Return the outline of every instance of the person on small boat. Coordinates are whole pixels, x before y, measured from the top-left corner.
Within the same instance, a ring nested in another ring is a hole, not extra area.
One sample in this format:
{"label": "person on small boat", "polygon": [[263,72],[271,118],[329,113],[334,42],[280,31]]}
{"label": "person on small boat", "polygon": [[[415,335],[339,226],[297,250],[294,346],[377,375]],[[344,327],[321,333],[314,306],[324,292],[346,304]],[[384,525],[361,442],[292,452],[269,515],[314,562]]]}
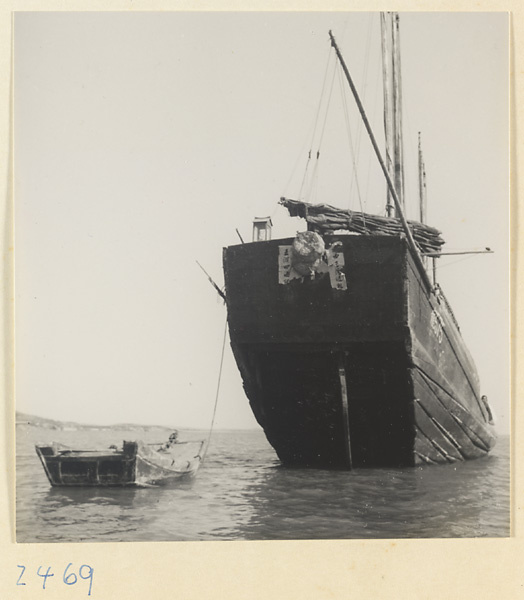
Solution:
{"label": "person on small boat", "polygon": [[167,452],[171,447],[177,443],[178,443],[178,431],[175,430],[169,437],[168,442],[167,442],[160,447],[159,451],[163,452]]}

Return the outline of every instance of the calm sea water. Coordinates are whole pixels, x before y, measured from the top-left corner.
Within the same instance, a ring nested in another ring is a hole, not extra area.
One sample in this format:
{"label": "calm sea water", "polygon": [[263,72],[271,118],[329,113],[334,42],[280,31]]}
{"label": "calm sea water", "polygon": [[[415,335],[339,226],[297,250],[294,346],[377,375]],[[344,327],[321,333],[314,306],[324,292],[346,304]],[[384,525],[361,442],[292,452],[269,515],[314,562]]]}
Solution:
{"label": "calm sea water", "polygon": [[[502,537],[509,535],[509,438],[502,437],[489,457],[454,465],[399,469],[356,470],[351,472],[287,469],[280,467],[276,456],[261,431],[214,431],[205,463],[193,480],[168,487],[133,489],[51,488],[34,449],[34,443],[57,441],[76,447],[105,447],[126,440],[162,441],[157,433],[132,430],[64,431],[18,425],[17,430],[17,541],[22,542],[85,542],[118,541],[334,539],[357,538]],[[181,439],[205,439],[205,432],[182,432]]]}

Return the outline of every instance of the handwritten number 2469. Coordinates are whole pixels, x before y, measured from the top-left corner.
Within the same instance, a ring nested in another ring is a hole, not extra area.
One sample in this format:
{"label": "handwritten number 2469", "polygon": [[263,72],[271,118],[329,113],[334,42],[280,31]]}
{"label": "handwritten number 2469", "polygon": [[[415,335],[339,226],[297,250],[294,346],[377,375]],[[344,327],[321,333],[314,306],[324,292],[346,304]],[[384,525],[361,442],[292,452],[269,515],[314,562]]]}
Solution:
{"label": "handwritten number 2469", "polygon": [[[62,581],[67,585],[73,585],[77,583],[78,579],[89,580],[89,585],[88,594],[90,597],[92,585],[94,569],[88,565],[83,565],[79,568],[78,577],[74,570],[70,570],[72,563],[69,563],[66,567],[62,575]],[[45,591],[48,578],[53,577],[55,574],[51,572],[51,567],[47,567],[47,571],[43,572],[43,566],[38,566],[37,575],[43,578],[42,586]],[[27,568],[23,565],[17,565],[22,570],[17,581],[17,585],[27,585],[22,579]]]}

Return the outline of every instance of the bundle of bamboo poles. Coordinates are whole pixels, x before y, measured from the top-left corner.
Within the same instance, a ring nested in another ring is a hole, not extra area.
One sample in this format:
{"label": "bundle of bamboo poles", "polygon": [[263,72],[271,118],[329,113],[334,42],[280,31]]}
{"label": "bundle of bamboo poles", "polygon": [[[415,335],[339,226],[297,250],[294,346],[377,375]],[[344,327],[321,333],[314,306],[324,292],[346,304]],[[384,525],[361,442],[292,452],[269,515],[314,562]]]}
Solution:
{"label": "bundle of bamboo poles", "polygon": [[[344,230],[355,233],[372,235],[377,234],[398,236],[403,233],[401,221],[396,218],[369,214],[361,212],[340,209],[326,204],[312,204],[285,198],[281,198],[279,203],[288,209],[290,216],[297,216],[305,219],[308,224],[308,229],[315,231],[322,235]],[[414,240],[422,253],[439,253],[445,241],[441,236],[441,232],[434,228],[420,222],[408,221]]]}

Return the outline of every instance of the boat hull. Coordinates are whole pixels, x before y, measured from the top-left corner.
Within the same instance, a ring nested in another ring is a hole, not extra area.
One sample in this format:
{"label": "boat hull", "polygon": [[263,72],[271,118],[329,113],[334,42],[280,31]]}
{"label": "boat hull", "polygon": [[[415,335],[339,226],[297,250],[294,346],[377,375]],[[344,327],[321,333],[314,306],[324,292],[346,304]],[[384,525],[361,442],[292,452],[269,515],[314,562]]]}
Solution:
{"label": "boat hull", "polygon": [[162,485],[181,478],[195,475],[201,461],[200,451],[204,442],[184,442],[175,445],[168,451],[160,452],[141,442],[125,442],[121,451],[74,450],[56,443],[50,446],[36,446],[35,448],[51,485],[61,487],[119,487],[149,485]]}
{"label": "boat hull", "polygon": [[284,465],[328,468],[383,467],[448,462],[481,456],[491,449],[496,440],[487,411],[481,400],[477,373],[443,294],[428,287],[401,236],[339,236],[326,237],[327,247],[337,248],[337,273],[330,267],[309,277],[283,276],[283,248],[289,248],[293,240],[278,240],[229,247],[224,250],[224,265],[231,344],[251,408]]}

